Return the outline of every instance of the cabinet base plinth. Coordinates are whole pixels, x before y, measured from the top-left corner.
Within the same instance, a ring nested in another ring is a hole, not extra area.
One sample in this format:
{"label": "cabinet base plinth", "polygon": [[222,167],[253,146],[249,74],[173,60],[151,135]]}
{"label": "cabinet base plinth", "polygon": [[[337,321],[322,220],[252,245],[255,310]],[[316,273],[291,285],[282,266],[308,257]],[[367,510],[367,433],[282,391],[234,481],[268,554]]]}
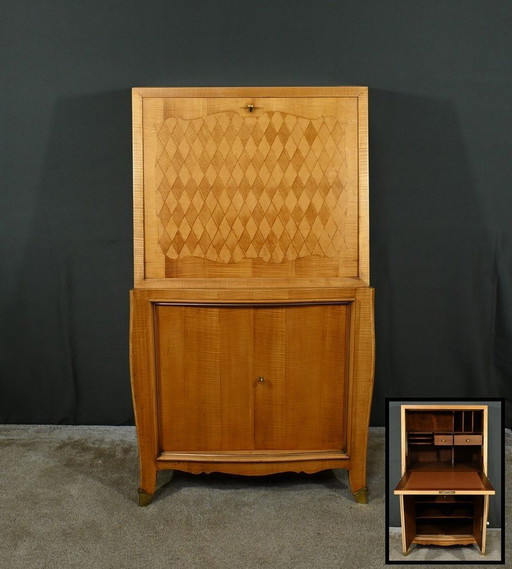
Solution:
{"label": "cabinet base plinth", "polygon": [[252,454],[248,453],[188,453],[162,452],[156,461],[155,465],[158,470],[179,470],[195,474],[219,472],[227,474],[258,476],[287,472],[296,472],[313,473],[330,469],[341,469],[350,468],[350,461],[348,455],[344,453],[326,451],[321,453],[313,452],[260,452]]}
{"label": "cabinet base plinth", "polygon": [[432,536],[423,536],[414,538],[413,543],[420,545],[454,546],[461,546],[468,545],[477,544],[474,536],[470,535],[453,536],[445,535],[434,535]]}

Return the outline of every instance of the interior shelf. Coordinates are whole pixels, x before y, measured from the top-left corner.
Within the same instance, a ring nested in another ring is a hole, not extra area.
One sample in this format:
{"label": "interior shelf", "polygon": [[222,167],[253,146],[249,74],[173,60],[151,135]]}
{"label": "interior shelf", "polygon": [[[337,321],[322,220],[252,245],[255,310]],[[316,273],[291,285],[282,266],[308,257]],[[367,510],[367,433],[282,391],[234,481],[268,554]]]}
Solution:
{"label": "interior shelf", "polygon": [[462,472],[466,471],[475,472],[482,470],[478,462],[457,462],[452,465],[451,462],[443,461],[434,461],[428,462],[419,461],[410,463],[409,470],[429,472],[459,471]]}
{"label": "interior shelf", "polygon": [[424,496],[416,496],[416,504],[472,504],[473,500],[471,497],[450,495],[434,496],[430,495]]}
{"label": "interior shelf", "polygon": [[416,526],[416,536],[427,535],[451,535],[455,536],[468,535],[473,535],[473,521],[447,520],[438,520],[434,523],[427,521],[417,521]]}
{"label": "interior shelf", "polygon": [[436,504],[434,505],[421,505],[417,503],[416,520],[423,519],[437,518],[441,519],[445,518],[472,519],[473,515],[472,510],[472,503],[458,504],[452,503],[448,503],[441,505]]}

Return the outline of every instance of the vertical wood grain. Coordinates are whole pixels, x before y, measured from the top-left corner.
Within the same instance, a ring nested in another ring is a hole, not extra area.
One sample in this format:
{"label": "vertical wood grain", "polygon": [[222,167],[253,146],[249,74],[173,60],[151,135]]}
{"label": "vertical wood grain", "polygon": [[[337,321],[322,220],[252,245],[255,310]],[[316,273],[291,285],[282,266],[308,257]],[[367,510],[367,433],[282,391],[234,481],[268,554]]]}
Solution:
{"label": "vertical wood grain", "polygon": [[416,535],[415,501],[415,496],[400,496],[401,505],[401,509],[403,513],[403,523],[402,527],[403,543],[403,553],[406,554],[410,547]]}
{"label": "vertical wood grain", "polygon": [[140,488],[149,495],[154,493],[156,486],[156,468],[155,461],[159,452],[159,443],[158,434],[155,373],[153,356],[155,348],[153,340],[154,336],[153,325],[153,314],[146,291],[132,290],[130,294],[130,365],[132,394],[139,448]]}
{"label": "vertical wood grain", "polygon": [[[486,550],[487,525],[489,507],[489,501],[490,499],[488,494],[483,497],[484,502],[483,504],[482,527],[482,541],[481,548],[482,554],[485,554]],[[502,538],[503,540],[503,535]]]}
{"label": "vertical wood grain", "polygon": [[345,329],[344,306],[333,305],[286,309],[286,430],[289,448],[296,449],[333,449],[341,450],[344,445],[344,414],[343,399],[345,379]]}
{"label": "vertical wood grain", "polygon": [[369,241],[369,164],[368,141],[368,89],[364,89],[358,97],[358,154],[359,160],[358,175],[359,222],[358,227],[359,249],[359,278],[370,286]]}
{"label": "vertical wood grain", "polygon": [[220,450],[222,437],[221,418],[220,343],[218,310],[213,308],[167,307],[158,307],[159,323],[159,392],[161,404],[161,431],[164,450]]}
{"label": "vertical wood grain", "polygon": [[[252,377],[255,400],[255,448],[272,450],[287,449],[286,424],[287,405],[285,377],[286,323],[286,314],[284,308],[263,308],[254,310],[254,360]],[[261,376],[265,380],[261,383],[256,379]]]}
{"label": "vertical wood grain", "polygon": [[401,411],[401,476],[404,475],[407,469],[408,445],[407,437],[406,422],[406,411],[403,405],[400,407]]}
{"label": "vertical wood grain", "polygon": [[187,307],[185,311],[185,328],[184,332],[185,340],[184,365],[188,379],[185,384],[185,394],[187,402],[187,411],[185,419],[188,425],[189,433],[189,450],[217,450],[222,447],[221,408],[220,349],[219,320],[219,310],[214,308],[193,308]]}
{"label": "vertical wood grain", "polygon": [[133,160],[133,219],[134,241],[134,286],[138,286],[145,278],[144,269],[145,265],[144,258],[144,188],[143,178],[144,174],[143,151],[143,116],[142,103],[143,99],[140,93],[137,89],[132,89],[132,138]]}
{"label": "vertical wood grain", "polygon": [[188,414],[188,402],[186,396],[186,376],[184,356],[185,352],[185,308],[157,306],[155,310],[157,333],[156,339],[158,347],[157,355],[158,393],[161,444],[163,449],[186,449],[189,442],[189,427],[186,421]]}
{"label": "vertical wood grain", "polygon": [[489,407],[485,406],[482,411],[483,418],[482,423],[482,433],[483,437],[482,446],[482,464],[483,472],[487,477],[488,453],[488,408]]}
{"label": "vertical wood grain", "polygon": [[488,496],[474,496],[473,517],[473,535],[479,547],[483,553],[485,549],[486,515],[486,501],[488,502]]}
{"label": "vertical wood grain", "polygon": [[373,390],[375,361],[374,310],[374,291],[370,288],[356,289],[356,300],[352,305],[354,324],[353,368],[352,372],[349,411],[350,420],[349,451],[351,458],[351,466],[349,472],[349,483],[354,494],[366,485],[366,458],[370,412]]}
{"label": "vertical wood grain", "polygon": [[253,363],[253,310],[240,308],[219,308],[220,362],[221,438],[221,450],[254,450],[254,383],[252,375]]}

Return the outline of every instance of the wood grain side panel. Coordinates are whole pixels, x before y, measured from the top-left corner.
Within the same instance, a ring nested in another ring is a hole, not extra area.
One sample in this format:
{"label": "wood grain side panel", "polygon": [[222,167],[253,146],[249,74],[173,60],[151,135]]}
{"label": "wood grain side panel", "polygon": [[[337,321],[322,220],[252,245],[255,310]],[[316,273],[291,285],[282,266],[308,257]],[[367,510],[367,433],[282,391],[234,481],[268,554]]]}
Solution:
{"label": "wood grain side panel", "polygon": [[362,288],[355,291],[355,301],[351,306],[351,345],[352,361],[350,366],[349,421],[349,430],[348,437],[349,443],[348,452],[351,457],[352,467],[349,473],[349,483],[354,493],[366,485],[366,458],[370,412],[373,390],[375,359],[374,306],[374,290],[370,288]]}
{"label": "wood grain side panel", "polygon": [[155,463],[158,453],[158,437],[155,371],[153,353],[154,355],[153,315],[147,292],[132,290],[130,294],[130,365],[132,394],[139,449],[140,475],[140,488],[149,494],[154,493],[156,485],[156,468]]}
{"label": "wood grain side panel", "polygon": [[366,89],[358,96],[358,197],[359,201],[358,205],[359,213],[358,235],[359,243],[359,271],[358,276],[368,285],[370,285],[369,239],[369,158],[368,125],[368,90]]}
{"label": "wood grain side panel", "polygon": [[485,532],[484,523],[484,518],[485,506],[484,502],[489,500],[487,496],[475,496],[474,499],[473,522],[473,534],[476,542],[481,550],[485,549],[484,548],[484,536]]}
{"label": "wood grain side panel", "polygon": [[482,523],[482,541],[481,548],[482,554],[485,554],[486,550],[487,526],[488,517],[489,513],[489,500],[490,500],[487,494],[484,498],[483,510]]}
{"label": "wood grain side panel", "polygon": [[415,501],[415,497],[401,496],[401,501],[403,501],[403,550],[404,555],[408,551],[416,535]]}
{"label": "wood grain side panel", "polygon": [[143,121],[142,96],[134,89],[132,92],[132,124],[133,168],[133,216],[134,238],[134,286],[136,287],[145,279],[144,268],[144,181],[143,177],[144,173],[143,154]]}

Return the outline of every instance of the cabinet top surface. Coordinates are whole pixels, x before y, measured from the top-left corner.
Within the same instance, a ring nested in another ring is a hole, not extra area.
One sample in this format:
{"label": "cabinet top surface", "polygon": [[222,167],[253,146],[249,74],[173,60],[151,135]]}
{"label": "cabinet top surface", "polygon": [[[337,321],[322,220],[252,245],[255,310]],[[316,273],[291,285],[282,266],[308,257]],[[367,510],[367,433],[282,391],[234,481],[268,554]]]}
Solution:
{"label": "cabinet top surface", "polygon": [[134,211],[135,287],[169,283],[221,279],[239,281],[241,287],[262,279],[307,285],[313,280],[321,286],[349,280],[364,286],[369,284],[368,193],[368,120],[366,87],[189,87],[183,88],[133,88]]}
{"label": "cabinet top surface", "polygon": [[248,96],[271,97],[279,96],[312,97],[345,96],[350,97],[368,93],[368,86],[265,86],[232,86],[230,87],[136,87],[132,88],[132,93],[145,97],[205,97]]}

